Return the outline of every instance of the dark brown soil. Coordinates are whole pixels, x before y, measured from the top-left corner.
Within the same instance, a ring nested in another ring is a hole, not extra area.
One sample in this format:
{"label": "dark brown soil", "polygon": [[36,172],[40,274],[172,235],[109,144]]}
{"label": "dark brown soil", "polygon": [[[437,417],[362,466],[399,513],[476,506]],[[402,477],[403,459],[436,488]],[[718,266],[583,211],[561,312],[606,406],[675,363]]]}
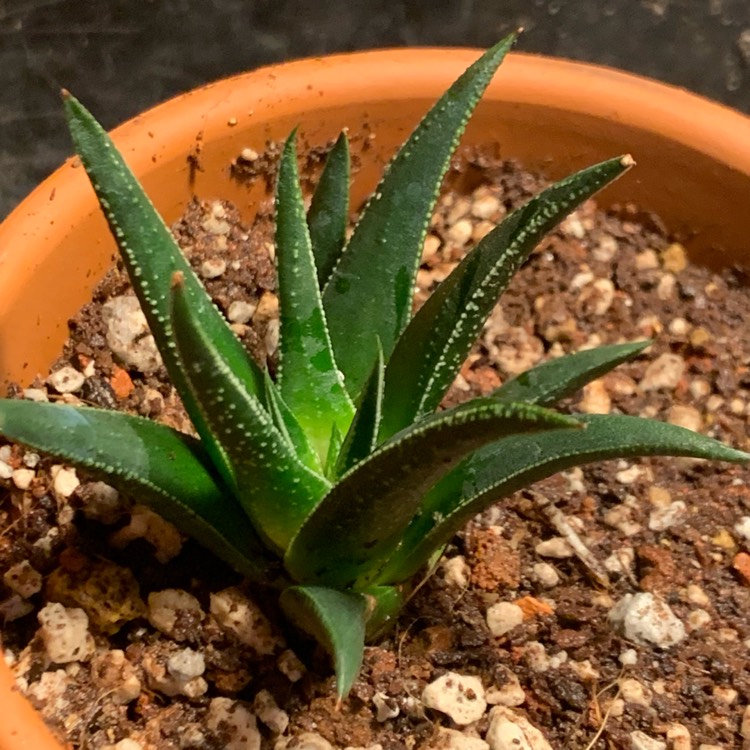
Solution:
{"label": "dark brown soil", "polygon": [[[308,746],[408,748],[437,747],[441,727],[461,730],[464,738],[485,738],[490,712],[466,728],[422,704],[422,689],[448,671],[478,677],[489,698],[540,730],[554,750],[685,750],[750,747],[750,492],[747,469],[681,459],[608,462],[558,475],[487,510],[451,543],[442,565],[410,602],[392,633],[368,648],[361,677],[340,709],[325,657],[287,630],[271,608],[266,610],[287,642],[266,633],[263,644],[244,642],[209,611],[211,595],[232,585],[251,598],[263,597],[204,551],[162,527],[150,535],[130,522],[134,498],[116,502],[109,517],[92,507],[101,489],[85,481],[71,492],[53,478],[53,461],[35,459],[15,445],[0,454],[0,469],[33,469],[28,489],[17,473],[0,480],[0,571],[6,573],[27,559],[44,580],[42,592],[16,597],[7,576],[0,589],[1,638],[22,686],[53,728],[77,746],[98,750],[129,738],[139,744],[117,746],[117,750],[242,747],[230,722],[211,724],[210,701],[222,695],[259,714],[263,746]],[[538,248],[501,301],[445,402],[452,404],[487,390],[542,359],[600,343],[654,337],[645,354],[588,387],[568,405],[575,410],[639,414],[683,424],[747,450],[750,407],[750,296],[740,269],[726,269],[717,275],[690,263],[655,220],[628,207],[605,216],[590,201]],[[251,227],[243,227],[233,206],[195,202],[174,229],[192,264],[202,274],[226,268],[205,284],[224,313],[238,299],[258,306],[252,318],[234,327],[255,358],[273,365],[275,338],[271,221],[266,213]],[[161,367],[149,376],[120,365],[108,349],[101,305],[130,287],[122,271],[114,269],[71,325],[71,338],[53,372],[68,364],[86,375],[81,390],[62,396],[39,381],[50,397],[123,409],[191,429]],[[418,281],[417,305],[472,244],[503,214],[538,191],[544,182],[508,163],[493,164],[476,155],[453,174],[433,220]],[[625,594],[655,593],[685,626],[686,638],[668,648],[628,641],[607,618]],[[98,651],[93,659],[53,665],[38,630],[37,614],[48,600],[85,609]],[[167,634],[145,617],[149,594],[172,588],[195,596],[199,609],[181,608]],[[204,656],[205,670],[197,682],[166,696],[164,664],[185,647]],[[549,500],[599,563],[594,571],[562,545],[539,496]],[[516,602],[525,617],[502,637],[490,633],[486,611],[497,602]],[[129,700],[117,701],[116,687],[130,674],[141,686]],[[106,610],[80,593],[92,588],[105,591]],[[263,690],[272,696],[280,711],[262,712]],[[521,698],[508,698],[517,679]],[[508,746],[544,750],[546,744]],[[157,521],[135,511],[146,526]]]}

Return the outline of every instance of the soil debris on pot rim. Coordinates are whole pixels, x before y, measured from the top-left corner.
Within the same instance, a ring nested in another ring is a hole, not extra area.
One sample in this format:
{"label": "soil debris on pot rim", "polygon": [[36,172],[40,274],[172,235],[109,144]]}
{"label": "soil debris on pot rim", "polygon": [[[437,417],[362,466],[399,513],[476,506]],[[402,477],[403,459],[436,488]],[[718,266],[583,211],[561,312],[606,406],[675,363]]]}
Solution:
{"label": "soil debris on pot rim", "polygon": [[[559,474],[485,511],[453,540],[439,568],[408,605],[393,632],[367,649],[362,675],[339,709],[325,656],[298,639],[240,578],[137,502],[15,444],[0,447],[0,547],[2,643],[22,689],[56,733],[89,750],[208,748],[474,748],[478,750],[518,748],[739,748],[750,740],[750,501],[746,469],[683,459],[606,462]],[[446,399],[452,405],[489,390],[541,360],[598,344],[654,337],[646,353],[584,389],[569,405],[579,411],[641,414],[680,424],[746,449],[750,396],[750,294],[742,270],[728,268],[716,274],[692,263],[656,220],[629,206],[605,215],[590,200],[539,246],[497,306]],[[154,351],[124,273],[113,269],[70,326],[70,339],[50,378],[17,395],[124,409],[188,431],[192,429]],[[278,334],[272,216],[265,210],[250,228],[227,203],[194,201],[173,229],[187,256],[252,356],[273,366]],[[543,188],[544,181],[514,165],[475,152],[454,164],[425,241],[414,304],[419,306],[471,246],[509,211]],[[540,496],[552,505],[605,571],[610,586],[602,586],[542,511]]]}

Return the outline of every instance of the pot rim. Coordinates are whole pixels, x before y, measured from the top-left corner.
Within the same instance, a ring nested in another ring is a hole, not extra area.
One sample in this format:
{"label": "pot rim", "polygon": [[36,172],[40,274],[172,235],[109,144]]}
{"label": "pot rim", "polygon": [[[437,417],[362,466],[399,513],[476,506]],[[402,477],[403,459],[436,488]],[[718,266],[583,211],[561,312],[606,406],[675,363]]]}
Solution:
{"label": "pot rim", "polygon": [[[265,67],[208,84],[164,102],[118,126],[111,134],[137,174],[149,170],[154,162],[185,156],[185,142],[194,141],[200,131],[204,140],[223,136],[237,118],[261,119],[269,113],[295,115],[315,107],[335,85],[339,94],[351,101],[367,102],[380,98],[395,102],[406,97],[413,98],[415,89],[423,88],[420,98],[433,101],[462,70],[480,54],[480,50],[464,48],[425,48],[375,50],[304,59]],[[542,102],[547,107],[576,112],[582,110],[595,117],[626,124],[684,145],[736,171],[750,176],[750,117],[689,91],[643,77],[602,66],[524,53],[511,53],[485,98],[502,98],[521,106]],[[55,223],[69,228],[71,220],[52,199],[59,190],[67,193],[66,212],[76,206],[86,214],[97,210],[93,193],[75,158],[71,158],[40,184],[0,225],[0,275],[14,277],[19,288],[35,269],[24,252],[14,252],[19,241],[42,243]],[[0,703],[4,720],[0,724],[0,750],[22,747],[53,750],[60,747],[14,685],[10,670],[0,658]],[[0,318],[19,300],[11,295],[0,299]],[[144,133],[159,132],[151,148],[142,148]],[[197,120],[184,117],[184,105],[200,109]],[[388,82],[407,81],[409,85],[399,92]],[[52,253],[52,244],[44,252]]]}

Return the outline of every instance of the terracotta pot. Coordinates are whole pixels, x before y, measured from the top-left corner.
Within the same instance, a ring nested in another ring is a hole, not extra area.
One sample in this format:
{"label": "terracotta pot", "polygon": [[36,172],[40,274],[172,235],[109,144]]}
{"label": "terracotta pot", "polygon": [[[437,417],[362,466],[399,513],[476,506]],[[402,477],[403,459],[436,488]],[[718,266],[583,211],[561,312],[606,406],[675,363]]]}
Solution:
{"label": "terracotta pot", "polygon": [[[497,144],[499,153],[556,178],[599,160],[625,152],[633,154],[639,166],[601,197],[604,203],[627,200],[653,211],[684,241],[692,257],[715,266],[750,259],[750,119],[684,91],[601,67],[516,54],[504,63],[469,126],[465,142]],[[122,125],[113,136],[167,221],[177,218],[192,195],[229,198],[250,214],[266,190],[262,179],[245,186],[231,178],[229,165],[245,146],[262,153],[268,140],[279,140],[300,123],[301,144],[322,145],[347,126],[363,165],[354,182],[355,202],[372,188],[383,163],[426,110],[478,53],[470,50],[425,49],[370,52],[294,62],[223,80],[172,100]],[[0,226],[0,380],[27,382],[47,368],[66,337],[66,321],[86,300],[114,256],[114,247],[82,169],[72,159],[45,181]],[[0,663],[0,750],[45,750],[59,747],[15,688],[7,668]]]}

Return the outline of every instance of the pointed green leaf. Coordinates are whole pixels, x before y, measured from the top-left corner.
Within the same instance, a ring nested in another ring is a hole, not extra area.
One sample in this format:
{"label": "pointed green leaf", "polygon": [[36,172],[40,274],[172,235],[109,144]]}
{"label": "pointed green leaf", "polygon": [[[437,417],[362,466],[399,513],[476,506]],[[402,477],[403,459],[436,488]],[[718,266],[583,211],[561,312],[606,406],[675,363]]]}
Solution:
{"label": "pointed green leaf", "polygon": [[286,142],[281,158],[276,199],[276,235],[280,315],[279,368],[277,378],[282,397],[307,435],[322,463],[326,459],[332,424],[336,424],[342,435],[347,431],[354,413],[354,408],[343,385],[332,351],[322,304],[305,216],[296,158],[294,132]]}
{"label": "pointed green leaf", "polygon": [[377,363],[365,387],[361,403],[341,447],[335,476],[340,476],[373,452],[377,444],[384,380],[384,363],[382,351],[379,347]]}
{"label": "pointed green leaf", "polygon": [[627,170],[633,162],[629,157],[619,157],[583,170],[555,184],[512,213],[474,248],[435,291],[413,318],[399,339],[387,368],[380,439],[386,438],[424,414],[432,412],[438,405],[461,367],[492,309],[514,275],[540,240],[575,207]]}
{"label": "pointed green leaf", "polygon": [[385,583],[407,580],[424,565],[433,550],[443,545],[477,513],[514,492],[553,474],[582,464],[609,459],[661,455],[688,456],[741,463],[750,460],[750,454],[735,450],[717,441],[686,429],[658,421],[623,415],[577,415],[586,426],[584,430],[560,432],[547,432],[504,439],[480,449],[443,478],[426,496],[421,510],[404,535],[401,546],[378,579]]}
{"label": "pointed green leaf", "polygon": [[650,345],[651,341],[638,341],[623,344],[605,345],[559,357],[542,363],[522,373],[493,391],[490,396],[508,402],[534,403],[543,406],[549,406],[564,398],[572,395],[586,384],[605,374],[620,364],[633,358]]}
{"label": "pointed green leaf", "polygon": [[338,698],[342,699],[347,696],[360,670],[363,658],[365,638],[365,625],[368,603],[364,595],[317,586],[295,586],[284,589],[279,601],[285,614],[295,625],[318,641],[332,657],[336,676]]}
{"label": "pointed green leaf", "polygon": [[172,324],[176,347],[175,352],[191,392],[198,402],[202,417],[224,455],[223,463],[232,469],[226,479],[258,532],[275,551],[283,551],[302,523],[330,486],[328,482],[299,461],[286,438],[281,434],[258,400],[233,373],[215,344],[192,311],[179,273],[174,273],[172,295]]}
{"label": "pointed green leaf", "polygon": [[253,528],[236,501],[213,473],[210,461],[197,440],[152,421],[118,412],[58,404],[0,399],[0,434],[85,470],[91,475],[130,495],[182,529],[238,571],[258,581],[268,582],[272,564]]}
{"label": "pointed green leaf", "polygon": [[324,301],[335,357],[345,377],[346,388],[356,402],[377,358],[376,336],[380,341],[387,361],[410,316],[414,285],[428,222],[450,159],[473,109],[515,39],[513,34],[490,49],[457,80],[425,117],[394,158],[366,206],[341,258],[324,290]]}
{"label": "pointed green leaf", "polygon": [[396,546],[401,535],[419,509],[425,493],[466,455],[488,442],[508,435],[547,429],[578,427],[578,420],[536,406],[500,403],[489,399],[478,399],[429,417],[397,435],[356,466],[336,484],[308,518],[291,544],[285,557],[285,567],[296,580],[344,588],[366,586]]}
{"label": "pointed green leaf", "polygon": [[285,438],[298,458],[315,473],[323,473],[317,453],[313,449],[307,437],[289,408],[284,402],[267,370],[264,373],[265,396],[266,408],[273,421],[274,425]]}
{"label": "pointed green leaf", "polygon": [[328,280],[344,248],[349,215],[349,197],[350,161],[348,140],[346,134],[342,132],[327,157],[325,166],[312,198],[307,218],[319,285],[321,290]]}
{"label": "pointed green leaf", "polygon": [[191,269],[169,230],[108,136],[94,118],[73,96],[65,94],[64,107],[68,125],[76,150],[91,181],[111,230],[118,244],[123,261],[171,380],[181,397],[187,411],[213,460],[219,465],[223,459],[221,449],[213,443],[210,432],[202,421],[200,410],[188,388],[174,353],[174,344],[169,311],[169,287],[173,271],[183,272],[185,279],[185,291],[195,315],[202,319],[202,325],[221,351],[235,375],[249,392],[263,394],[262,375],[207,294]]}

